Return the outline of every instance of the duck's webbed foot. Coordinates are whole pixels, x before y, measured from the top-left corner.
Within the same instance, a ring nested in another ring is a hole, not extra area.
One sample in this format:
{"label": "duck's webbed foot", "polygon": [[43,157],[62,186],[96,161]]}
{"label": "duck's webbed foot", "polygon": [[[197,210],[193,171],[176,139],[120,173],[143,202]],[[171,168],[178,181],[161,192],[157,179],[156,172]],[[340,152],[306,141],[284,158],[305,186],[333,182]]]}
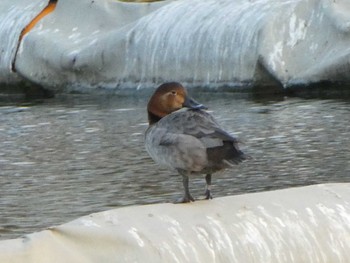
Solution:
{"label": "duck's webbed foot", "polygon": [[175,203],[188,203],[192,201],[193,202],[195,201],[193,197],[191,195],[189,191],[189,179],[187,175],[182,174],[183,180],[183,184],[185,192],[185,194],[182,198],[178,199]]}
{"label": "duck's webbed foot", "polygon": [[207,174],[205,178],[206,180],[206,182],[207,186],[206,184],[205,199],[207,199],[208,200],[213,198],[211,192],[211,174]]}
{"label": "duck's webbed foot", "polygon": [[211,190],[206,189],[205,194],[205,198],[206,200],[213,199],[213,197],[211,193]]}
{"label": "duck's webbed foot", "polygon": [[190,195],[189,196],[185,195],[183,197],[178,199],[178,200],[175,201],[175,203],[186,203],[193,202],[195,201],[193,197]]}

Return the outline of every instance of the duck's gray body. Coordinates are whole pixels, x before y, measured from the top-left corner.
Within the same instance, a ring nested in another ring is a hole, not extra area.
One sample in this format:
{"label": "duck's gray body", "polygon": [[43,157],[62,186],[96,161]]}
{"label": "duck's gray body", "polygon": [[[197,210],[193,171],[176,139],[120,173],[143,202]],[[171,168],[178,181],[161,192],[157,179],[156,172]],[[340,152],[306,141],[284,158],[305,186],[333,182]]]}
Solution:
{"label": "duck's gray body", "polygon": [[180,173],[188,176],[199,173],[210,174],[240,162],[246,158],[244,154],[239,149],[237,145],[238,141],[222,129],[219,126],[212,116],[206,111],[187,109],[174,112],[162,118],[157,122],[149,126],[145,135],[145,144],[148,152],[154,161],[162,166],[177,170]]}

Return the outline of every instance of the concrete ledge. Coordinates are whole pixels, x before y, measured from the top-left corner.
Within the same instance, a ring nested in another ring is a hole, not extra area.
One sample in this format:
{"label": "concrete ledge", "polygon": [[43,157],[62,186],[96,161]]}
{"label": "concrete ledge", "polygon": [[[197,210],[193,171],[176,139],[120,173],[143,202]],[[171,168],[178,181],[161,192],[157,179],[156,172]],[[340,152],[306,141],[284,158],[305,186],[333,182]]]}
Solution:
{"label": "concrete ledge", "polygon": [[[333,83],[349,83],[349,58],[350,4],[345,1],[314,0],[281,1],[263,0],[251,1],[179,0],[175,1],[171,0],[146,3],[130,3],[113,0],[98,1],[84,0],[77,1],[59,0],[53,12],[41,12],[50,0],[3,0],[0,5],[0,35],[5,40],[0,43],[0,83],[15,83],[23,78],[55,91],[66,91],[73,90],[87,92],[101,89],[115,89],[131,87],[153,87],[160,83],[173,80],[181,82],[187,86],[226,87],[258,86],[260,90],[272,86],[280,89],[329,81]],[[24,29],[26,33],[20,41],[19,37]]]}
{"label": "concrete ledge", "polygon": [[217,198],[209,201],[199,201],[189,204],[161,204],[127,207],[89,215],[63,225],[17,239],[0,242],[0,262],[174,262],[339,262],[347,262],[350,257],[350,184],[325,184],[267,192]]}

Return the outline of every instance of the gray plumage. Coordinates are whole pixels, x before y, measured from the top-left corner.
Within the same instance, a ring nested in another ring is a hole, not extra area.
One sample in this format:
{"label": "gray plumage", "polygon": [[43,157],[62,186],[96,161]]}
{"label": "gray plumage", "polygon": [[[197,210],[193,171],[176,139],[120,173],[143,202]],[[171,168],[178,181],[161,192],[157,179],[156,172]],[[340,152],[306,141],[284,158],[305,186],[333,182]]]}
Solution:
{"label": "gray plumage", "polygon": [[146,149],[154,161],[163,166],[180,171],[185,171],[190,175],[194,173],[212,173],[228,167],[232,164],[237,164],[247,158],[239,149],[237,144],[238,140],[220,128],[214,118],[208,113],[202,110],[194,110],[188,109],[174,112],[164,117],[154,124],[149,127],[146,132]]}

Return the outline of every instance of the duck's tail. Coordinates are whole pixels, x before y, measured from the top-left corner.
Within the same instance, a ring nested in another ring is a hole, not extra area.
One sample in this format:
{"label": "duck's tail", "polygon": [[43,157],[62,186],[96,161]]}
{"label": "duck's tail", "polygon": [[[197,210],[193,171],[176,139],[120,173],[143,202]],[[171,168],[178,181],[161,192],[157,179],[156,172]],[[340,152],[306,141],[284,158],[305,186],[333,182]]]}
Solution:
{"label": "duck's tail", "polygon": [[237,142],[227,141],[223,141],[223,145],[221,146],[211,148],[207,148],[208,160],[210,160],[210,166],[214,167],[216,169],[220,169],[234,165],[236,165],[246,160],[251,159],[252,159],[249,155],[245,154],[239,149],[238,144]]}
{"label": "duck's tail", "polygon": [[235,165],[237,165],[246,160],[254,159],[251,156],[244,153],[240,150],[237,150],[233,157],[222,160],[228,165],[230,166]]}

